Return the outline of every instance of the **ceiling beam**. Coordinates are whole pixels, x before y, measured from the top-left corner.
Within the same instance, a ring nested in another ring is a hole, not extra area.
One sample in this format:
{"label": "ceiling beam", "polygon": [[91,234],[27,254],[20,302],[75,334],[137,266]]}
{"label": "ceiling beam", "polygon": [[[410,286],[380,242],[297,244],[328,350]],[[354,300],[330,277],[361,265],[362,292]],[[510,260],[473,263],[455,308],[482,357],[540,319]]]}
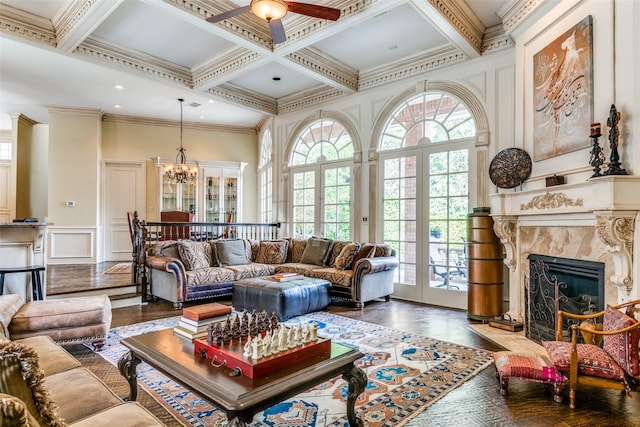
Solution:
{"label": "ceiling beam", "polygon": [[73,0],[62,14],[60,18],[53,23],[56,30],[58,48],[66,52],[71,52],[86,39],[88,38],[98,25],[106,19],[118,6],[124,0],[105,0],[97,2],[92,0]]}

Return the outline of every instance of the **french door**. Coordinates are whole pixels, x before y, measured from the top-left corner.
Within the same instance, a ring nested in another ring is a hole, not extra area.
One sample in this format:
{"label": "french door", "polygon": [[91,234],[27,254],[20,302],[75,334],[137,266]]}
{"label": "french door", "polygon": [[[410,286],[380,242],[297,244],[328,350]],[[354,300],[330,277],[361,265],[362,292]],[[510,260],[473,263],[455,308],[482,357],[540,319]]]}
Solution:
{"label": "french door", "polygon": [[292,168],[292,201],[293,237],[319,236],[335,240],[350,240],[352,235],[353,221],[351,214],[351,207],[352,191],[351,178],[352,170],[350,162],[334,162],[336,163],[318,164]]}
{"label": "french door", "polygon": [[467,274],[465,249],[466,217],[469,210],[468,180],[469,176],[468,150],[463,144],[449,143],[445,145],[418,147],[381,153],[381,170],[379,186],[382,190],[381,207],[383,240],[396,250],[400,263],[396,272],[394,296],[405,299],[463,309],[467,308]]}

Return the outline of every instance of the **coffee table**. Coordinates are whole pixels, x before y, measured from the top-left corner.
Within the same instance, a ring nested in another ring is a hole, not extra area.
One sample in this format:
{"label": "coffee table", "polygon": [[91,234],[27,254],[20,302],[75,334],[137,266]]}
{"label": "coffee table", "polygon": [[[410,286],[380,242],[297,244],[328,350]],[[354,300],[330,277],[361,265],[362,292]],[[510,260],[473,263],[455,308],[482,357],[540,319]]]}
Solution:
{"label": "coffee table", "polygon": [[137,396],[137,366],[143,361],[189,389],[197,393],[225,412],[231,427],[244,427],[253,420],[255,414],[280,402],[339,375],[348,383],[346,411],[350,426],[364,427],[363,421],[355,413],[354,403],[367,384],[367,377],[363,370],[354,365],[355,361],[364,356],[360,351],[332,342],[330,355],[318,355],[294,366],[290,366],[255,379],[242,376],[233,376],[233,371],[227,368],[213,366],[210,361],[194,353],[193,342],[174,335],[172,328],[122,339],[121,343],[130,350],[118,362],[119,370],[129,383],[130,394],[126,400],[135,400]]}

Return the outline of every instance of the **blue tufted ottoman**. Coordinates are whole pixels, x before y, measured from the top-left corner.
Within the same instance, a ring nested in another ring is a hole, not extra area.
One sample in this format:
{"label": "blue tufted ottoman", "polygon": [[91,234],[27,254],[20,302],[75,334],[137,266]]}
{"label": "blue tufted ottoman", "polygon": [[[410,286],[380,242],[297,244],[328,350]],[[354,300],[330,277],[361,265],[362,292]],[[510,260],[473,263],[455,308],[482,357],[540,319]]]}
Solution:
{"label": "blue tufted ottoman", "polygon": [[329,292],[330,282],[323,279],[304,277],[300,279],[286,282],[274,282],[261,277],[244,279],[234,282],[232,294],[232,305],[235,311],[248,310],[265,311],[276,314],[280,321],[285,321],[292,317],[323,309],[330,304],[330,296]]}

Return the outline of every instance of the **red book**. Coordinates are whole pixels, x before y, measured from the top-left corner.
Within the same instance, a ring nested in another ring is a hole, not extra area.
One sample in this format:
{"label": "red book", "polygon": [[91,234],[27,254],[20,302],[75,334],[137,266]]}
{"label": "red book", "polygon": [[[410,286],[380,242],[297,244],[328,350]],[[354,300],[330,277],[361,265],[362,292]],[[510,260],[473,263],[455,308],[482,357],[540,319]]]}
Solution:
{"label": "red book", "polygon": [[219,303],[210,303],[201,305],[183,308],[182,316],[187,318],[193,320],[197,321],[214,317],[219,317],[231,313],[232,309],[231,306],[227,306]]}

